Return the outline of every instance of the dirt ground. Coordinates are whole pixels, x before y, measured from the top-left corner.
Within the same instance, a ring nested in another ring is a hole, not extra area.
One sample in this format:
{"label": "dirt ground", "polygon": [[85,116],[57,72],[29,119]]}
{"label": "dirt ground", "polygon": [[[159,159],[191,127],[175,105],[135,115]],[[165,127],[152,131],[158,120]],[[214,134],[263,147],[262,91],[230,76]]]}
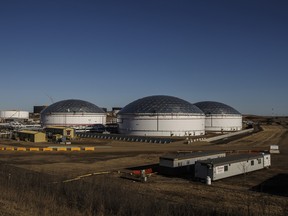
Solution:
{"label": "dirt ground", "polygon": [[[106,171],[111,173],[104,175],[109,175],[121,181],[123,186],[134,190],[140,193],[150,195],[162,199],[180,203],[195,202],[199,205],[216,209],[225,207],[232,208],[247,209],[247,213],[252,208],[260,214],[265,215],[285,215],[288,211],[288,193],[287,189],[288,175],[288,136],[287,121],[282,124],[261,125],[263,131],[223,144],[216,144],[204,142],[195,142],[190,144],[186,144],[182,141],[165,144],[138,143],[88,139],[77,140],[73,142],[73,146],[96,146],[96,150],[89,152],[32,152],[0,151],[0,161],[20,168],[31,170],[57,176],[62,179],[71,179],[78,176]],[[180,177],[176,178],[163,176],[158,173],[152,174],[147,183],[141,183],[119,177],[124,173],[130,172],[133,167],[147,166],[159,163],[159,158],[162,154],[178,151],[193,151],[216,150],[234,151],[245,150],[268,150],[271,144],[278,144],[280,148],[281,153],[272,155],[272,165],[270,169],[262,170],[213,182],[209,187],[203,183],[194,181],[186,177]],[[0,146],[25,146],[29,147],[34,146],[45,147],[50,145],[46,143],[38,144],[0,140]],[[97,174],[84,178],[88,181],[93,178],[97,178]]]}

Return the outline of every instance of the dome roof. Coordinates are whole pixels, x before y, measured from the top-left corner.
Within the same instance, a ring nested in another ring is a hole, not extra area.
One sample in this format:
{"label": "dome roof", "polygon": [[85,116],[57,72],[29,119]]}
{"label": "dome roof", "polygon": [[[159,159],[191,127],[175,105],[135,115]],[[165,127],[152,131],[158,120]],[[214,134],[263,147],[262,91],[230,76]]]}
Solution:
{"label": "dome roof", "polygon": [[227,105],[223,103],[211,101],[202,101],[204,102],[200,102],[193,104],[202,110],[205,114],[233,114],[240,115],[242,114],[235,109],[230,106]]}
{"label": "dome roof", "polygon": [[155,95],[157,96],[150,96],[139,99],[132,102],[124,107],[118,114],[124,114],[145,113],[185,113],[202,114],[203,116],[203,113],[199,108],[192,104],[184,100],[180,99],[176,97],[159,95]]}
{"label": "dome roof", "polygon": [[104,113],[104,111],[100,108],[92,103],[81,100],[69,99],[70,100],[65,100],[57,102],[45,108],[41,113],[41,114],[54,113],[61,113],[74,112],[93,113]]}

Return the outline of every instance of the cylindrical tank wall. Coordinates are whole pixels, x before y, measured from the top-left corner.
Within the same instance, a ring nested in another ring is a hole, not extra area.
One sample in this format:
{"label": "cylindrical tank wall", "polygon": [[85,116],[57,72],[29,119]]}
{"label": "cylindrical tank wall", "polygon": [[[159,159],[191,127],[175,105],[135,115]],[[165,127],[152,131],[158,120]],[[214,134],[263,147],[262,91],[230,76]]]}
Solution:
{"label": "cylindrical tank wall", "polygon": [[57,114],[55,113],[51,113],[53,114],[45,115],[41,115],[41,122],[43,126],[55,125],[64,126],[72,126],[85,125],[102,124],[106,124],[106,114],[102,114],[84,113],[72,113],[74,114],[68,113],[61,113]]}
{"label": "cylindrical tank wall", "polygon": [[187,116],[175,115],[152,115],[118,115],[119,132],[123,134],[131,135],[148,136],[189,136],[205,135],[205,116],[200,115],[198,116],[193,116],[185,115]]}
{"label": "cylindrical tank wall", "polygon": [[0,111],[0,118],[7,119],[29,119],[29,112],[27,111],[22,111],[13,110],[9,111]]}
{"label": "cylindrical tank wall", "polygon": [[237,131],[242,130],[242,116],[238,115],[208,115],[210,116],[206,116],[205,125],[205,130],[207,131],[216,132],[220,132]]}

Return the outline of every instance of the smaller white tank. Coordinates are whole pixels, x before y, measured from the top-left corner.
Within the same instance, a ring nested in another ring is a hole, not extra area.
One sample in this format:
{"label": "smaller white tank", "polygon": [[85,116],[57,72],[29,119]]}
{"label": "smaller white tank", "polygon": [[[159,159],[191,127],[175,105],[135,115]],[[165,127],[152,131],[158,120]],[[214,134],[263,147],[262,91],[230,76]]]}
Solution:
{"label": "smaller white tank", "polygon": [[205,130],[208,132],[226,132],[237,131],[242,130],[242,114],[232,107],[227,105],[223,103],[211,101],[202,101],[204,102],[200,102],[193,104],[196,106],[204,112],[206,117],[205,122]]}
{"label": "smaller white tank", "polygon": [[27,111],[11,110],[8,110],[4,111],[0,111],[0,118],[5,119],[29,119],[29,112]]}

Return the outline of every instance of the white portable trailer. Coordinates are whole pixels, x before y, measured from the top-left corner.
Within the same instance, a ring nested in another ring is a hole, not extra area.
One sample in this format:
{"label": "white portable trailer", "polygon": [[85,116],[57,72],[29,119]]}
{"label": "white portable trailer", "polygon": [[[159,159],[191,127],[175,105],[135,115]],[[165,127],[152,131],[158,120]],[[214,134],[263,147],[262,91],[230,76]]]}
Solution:
{"label": "white portable trailer", "polygon": [[259,154],[244,154],[232,155],[220,158],[196,161],[195,166],[195,178],[203,179],[207,179],[207,177],[210,177],[212,181],[213,181],[233,176],[243,174],[254,171],[269,167],[271,166],[271,154],[261,153]]}
{"label": "white portable trailer", "polygon": [[160,164],[159,162],[160,168],[160,172],[164,174],[168,174],[172,175],[179,174],[183,174],[185,173],[194,175],[194,170],[195,162],[199,160],[203,160],[215,158],[225,157],[226,153],[225,152],[213,151],[204,151],[206,152],[201,152],[181,153],[167,154],[160,157]]}

